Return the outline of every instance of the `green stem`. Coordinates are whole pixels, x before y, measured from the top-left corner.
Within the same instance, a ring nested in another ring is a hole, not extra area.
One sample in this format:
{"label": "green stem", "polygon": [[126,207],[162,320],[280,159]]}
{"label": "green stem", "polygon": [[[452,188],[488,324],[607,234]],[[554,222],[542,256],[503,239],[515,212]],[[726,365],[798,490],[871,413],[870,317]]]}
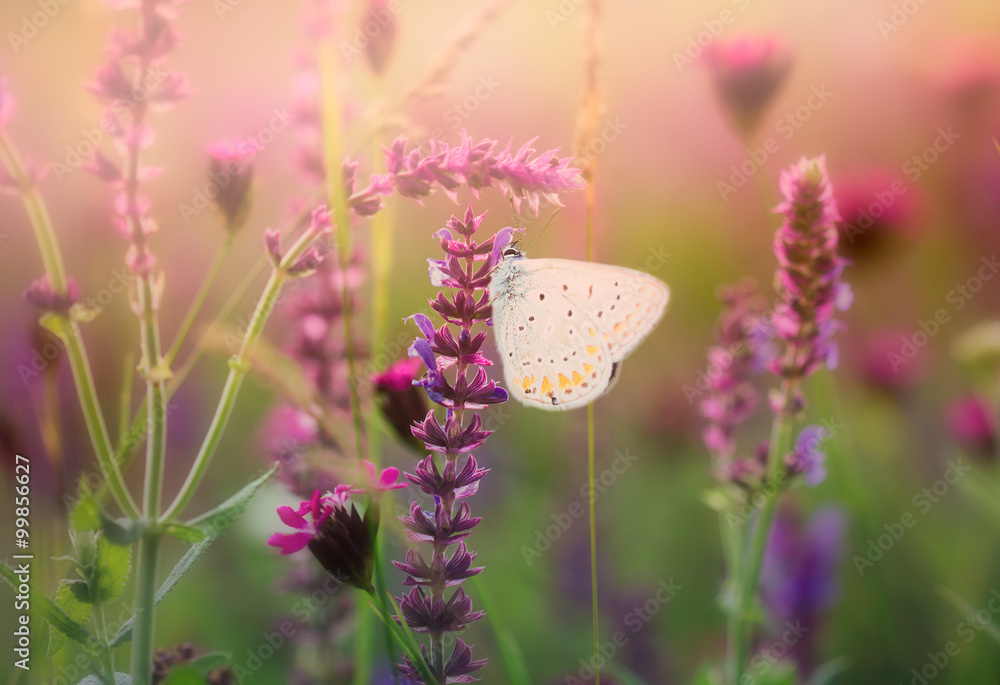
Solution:
{"label": "green stem", "polygon": [[250,369],[249,357],[261,335],[279,297],[281,288],[288,277],[287,271],[306,251],[317,238],[311,231],[306,230],[283,257],[280,265],[274,268],[255,309],[238,353],[229,360],[230,370],[211,424],[193,465],[178,495],[160,520],[167,520],[178,517],[190,500],[204,476],[217,448],[232,412],[243,380]]}
{"label": "green stem", "polygon": [[[127,489],[123,476],[113,456],[113,448],[100,406],[87,355],[78,327],[68,316],[56,314],[56,324],[61,333],[59,337],[65,345],[87,429],[105,481],[123,514],[128,517],[138,517],[139,510]],[[43,199],[27,173],[25,166],[13,143],[5,133],[0,132],[0,159],[10,175],[21,188],[21,196],[34,232],[51,286],[57,293],[66,294],[68,282],[52,222]]]}
{"label": "green stem", "polygon": [[[146,403],[144,399],[133,420],[115,455],[116,461],[123,470],[128,466],[144,434],[146,423]],[[220,310],[217,320],[224,321],[230,317],[268,263],[267,256],[262,256],[249,271]],[[178,371],[169,380],[166,390],[166,397],[168,401],[193,368],[205,350],[207,337],[203,335],[195,347],[185,359]],[[308,216],[314,204],[322,199],[323,193],[316,189],[309,197],[303,208],[294,216],[290,218],[282,228],[281,234],[288,233],[303,222]],[[100,503],[107,492],[103,486],[95,492],[95,499]]]}
{"label": "green stem", "polygon": [[[755,618],[755,605],[763,558],[781,489],[777,489],[774,493],[768,496],[753,525],[740,574],[733,619],[736,623],[733,630],[731,650],[735,650],[733,674],[733,683],[739,683],[745,674],[750,655],[752,628]],[[781,482],[784,468],[783,459],[790,449],[793,420],[782,411],[775,414],[771,430],[765,483],[777,484]],[[781,396],[787,399],[792,396],[795,382],[782,381]],[[794,349],[790,347],[788,353],[793,359]]]}
{"label": "green stem", "polygon": [[108,639],[108,634],[103,602],[95,606],[93,614],[98,637],[105,646],[100,656],[100,660],[104,673],[105,681],[111,685],[115,685],[115,677],[114,654],[113,649],[107,647]]}
{"label": "green stem", "polygon": [[347,274],[350,263],[351,251],[350,217],[347,198],[342,180],[341,167],[343,160],[341,149],[341,115],[342,109],[338,94],[337,49],[333,41],[325,41],[320,50],[320,68],[322,88],[321,114],[322,122],[323,156],[326,169],[326,183],[329,206],[336,223],[342,286],[342,314],[345,339],[345,354],[347,363],[349,399],[353,422],[357,459],[364,458],[363,442],[364,426],[361,414],[351,293]]}
{"label": "green stem", "polygon": [[208,292],[217,277],[219,271],[228,254],[233,243],[234,233],[227,230],[223,239],[217,250],[210,266],[194,299],[191,304],[165,357],[167,366],[172,366],[206,298]]}
{"label": "green stem", "polygon": [[600,681],[599,654],[599,618],[597,562],[595,465],[595,431],[594,408],[593,404],[589,404],[587,418],[588,462],[588,492],[591,562],[590,567],[592,591],[593,636],[595,685],[599,685]]}
{"label": "green stem", "polygon": [[153,531],[149,531],[140,538],[138,543],[134,613],[134,625],[132,637],[132,683],[152,683],[152,656],[154,648],[156,572],[159,558],[160,535]]}
{"label": "green stem", "polygon": [[178,517],[193,496],[204,475],[217,448],[232,412],[243,380],[250,369],[248,357],[260,336],[271,313],[281,288],[287,276],[282,270],[275,268],[258,303],[239,351],[229,362],[230,370],[218,405],[211,424],[193,465],[178,495],[163,516],[162,521]]}

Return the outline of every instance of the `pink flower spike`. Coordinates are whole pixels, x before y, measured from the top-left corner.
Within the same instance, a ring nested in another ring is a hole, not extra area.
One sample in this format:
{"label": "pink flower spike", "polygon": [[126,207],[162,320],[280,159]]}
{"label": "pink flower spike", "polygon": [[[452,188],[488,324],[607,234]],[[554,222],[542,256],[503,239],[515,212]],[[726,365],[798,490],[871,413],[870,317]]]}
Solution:
{"label": "pink flower spike", "polygon": [[379,475],[374,464],[366,460],[362,460],[360,463],[365,470],[368,482],[373,494],[377,495],[390,490],[403,488],[407,487],[407,483],[396,483],[400,471],[394,467],[389,467],[385,469]]}

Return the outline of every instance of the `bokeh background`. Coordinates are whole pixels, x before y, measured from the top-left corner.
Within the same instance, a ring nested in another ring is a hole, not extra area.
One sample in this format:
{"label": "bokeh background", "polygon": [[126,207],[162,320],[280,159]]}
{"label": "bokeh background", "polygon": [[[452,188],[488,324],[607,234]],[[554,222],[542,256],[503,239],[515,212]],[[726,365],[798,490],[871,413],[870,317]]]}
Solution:
{"label": "bokeh background", "polygon": [[[1000,674],[1000,645],[978,628],[967,643],[959,627],[969,616],[944,597],[948,589],[980,611],[1000,588],[1000,495],[992,417],[952,404],[977,388],[952,356],[952,340],[978,323],[998,316],[1000,277],[969,297],[948,296],[1000,253],[1000,155],[991,138],[1000,134],[1000,4],[971,0],[931,3],[854,0],[839,3],[749,2],[609,2],[601,20],[605,113],[597,165],[597,259],[649,271],[672,287],[671,306],[662,324],[623,367],[620,383],[598,406],[598,475],[628,453],[630,466],[608,476],[598,501],[602,625],[608,636],[671,579],[680,589],[613,658],[651,684],[691,682],[700,664],[722,659],[725,618],[716,604],[722,570],[717,516],[703,500],[713,482],[691,389],[706,370],[719,286],[752,275],[767,295],[775,266],[771,246],[779,172],[803,155],[825,154],[845,219],[854,221],[895,186],[893,205],[847,248],[855,299],[841,339],[842,364],[810,381],[808,418],[837,428],[825,447],[830,477],[818,488],[795,490],[785,514],[803,523],[821,509],[841,517],[843,532],[833,565],[802,565],[803,596],[813,597],[808,657],[813,665],[840,658],[837,683],[906,683],[952,640],[962,647],[932,679],[939,683],[995,682]],[[524,555],[560,514],[586,504],[586,413],[548,414],[507,404],[504,423],[478,456],[492,469],[473,505],[483,520],[471,541],[504,624],[520,645],[535,683],[562,683],[590,654],[588,537],[585,516],[574,520],[537,557]],[[296,99],[305,40],[300,3],[202,1],[183,6],[177,24],[185,43],[169,64],[188,75],[195,92],[175,109],[151,119],[158,139],[146,157],[167,171],[146,185],[162,227],[152,244],[166,275],[162,328],[174,331],[209,262],[221,231],[211,210],[185,221],[180,209],[206,181],[206,144],[253,135]],[[571,150],[583,78],[581,11],[571,0],[509,2],[464,51],[435,96],[404,104],[401,120],[410,136],[424,133],[454,144],[460,133]],[[24,378],[20,369],[31,364],[36,314],[20,295],[43,267],[19,198],[0,196],[0,434],[5,450],[31,456],[36,516],[32,524],[56,557],[66,546],[61,498],[94,462],[65,364],[57,369],[59,455],[40,437],[46,374]],[[133,20],[92,0],[68,0],[26,43],[10,43],[40,3],[19,0],[0,4],[0,71],[8,76],[18,109],[8,129],[23,153],[39,163],[62,164],[100,119],[102,109],[82,86],[96,68],[111,25]],[[210,552],[159,613],[158,642],[231,652],[241,665],[298,600],[275,589],[289,564],[263,542],[279,526],[273,507],[290,499],[275,485]],[[124,244],[110,220],[111,189],[78,167],[42,182],[68,267],[88,296],[107,288],[123,267]],[[693,44],[724,42],[743,34],[777,35],[793,57],[790,71],[750,142],[737,135]],[[432,296],[424,258],[439,256],[432,233],[469,200],[496,229],[511,222],[500,194],[486,190],[481,199],[392,201],[395,230],[388,339],[413,335],[401,320]],[[400,0],[395,45],[379,84],[362,58],[352,61],[346,86],[349,110],[405,91],[477,9],[473,3]],[[311,187],[295,169],[296,131],[293,123],[261,151],[255,165],[259,185],[252,213],[206,307],[216,312],[261,253],[263,228],[278,225]],[[260,433],[275,393],[258,379],[249,382],[195,509],[209,507],[241,487],[269,458]],[[172,403],[167,492],[175,492],[206,429],[227,371],[223,354],[209,354]],[[139,346],[126,296],[116,294],[84,333],[107,414],[116,417],[123,358]],[[584,258],[583,194],[575,193],[532,247],[531,256]],[[484,621],[466,631],[479,653],[494,658],[483,682],[502,683],[495,636]],[[917,521],[868,568],[856,561],[908,511]],[[295,650],[282,648],[255,670],[249,682],[284,682]],[[720,186],[770,137],[777,143],[740,188],[720,193]],[[904,363],[893,359],[941,308],[948,318]],[[929,501],[921,498],[959,457],[974,468]],[[39,660],[31,677],[47,683],[75,656],[69,647],[52,661]],[[65,568],[50,562],[36,564],[37,582],[52,590]],[[745,432],[747,451],[767,434],[764,408]],[[386,461],[406,469],[415,463],[410,452],[390,443]],[[279,346],[287,341],[287,323],[278,316],[267,333]],[[237,311],[248,316],[262,280]],[[401,531],[389,527],[390,548],[400,550]],[[333,649],[350,650],[349,626]],[[913,157],[936,158],[915,174]],[[550,212],[526,228],[536,237]],[[171,562],[183,552],[178,542],[164,553]]]}

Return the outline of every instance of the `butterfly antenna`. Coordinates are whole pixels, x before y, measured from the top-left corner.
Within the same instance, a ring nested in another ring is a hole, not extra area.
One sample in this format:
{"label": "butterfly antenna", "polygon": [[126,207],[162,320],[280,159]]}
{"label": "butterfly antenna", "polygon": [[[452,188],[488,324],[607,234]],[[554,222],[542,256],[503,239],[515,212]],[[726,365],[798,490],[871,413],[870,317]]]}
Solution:
{"label": "butterfly antenna", "polygon": [[519,224],[519,218],[515,206],[513,198],[508,198],[511,211],[512,223],[513,228],[517,229],[521,228]]}
{"label": "butterfly antenna", "polygon": [[525,251],[528,252],[542,235],[547,228],[550,224],[558,212],[558,207],[548,219],[545,224],[539,232]]}

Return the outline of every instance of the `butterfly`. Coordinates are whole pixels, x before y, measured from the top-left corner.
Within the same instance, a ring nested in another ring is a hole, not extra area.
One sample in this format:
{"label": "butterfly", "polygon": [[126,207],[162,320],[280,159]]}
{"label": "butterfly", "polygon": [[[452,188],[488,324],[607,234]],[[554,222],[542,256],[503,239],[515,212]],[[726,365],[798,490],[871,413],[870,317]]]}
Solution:
{"label": "butterfly", "polygon": [[528,259],[517,247],[506,247],[492,274],[489,289],[492,306],[492,324],[509,394],[526,406],[555,411],[569,410],[589,404],[609,390],[617,380],[620,364],[654,328],[664,313],[669,297],[669,288],[659,280],[641,271],[590,262],[561,259]]}

